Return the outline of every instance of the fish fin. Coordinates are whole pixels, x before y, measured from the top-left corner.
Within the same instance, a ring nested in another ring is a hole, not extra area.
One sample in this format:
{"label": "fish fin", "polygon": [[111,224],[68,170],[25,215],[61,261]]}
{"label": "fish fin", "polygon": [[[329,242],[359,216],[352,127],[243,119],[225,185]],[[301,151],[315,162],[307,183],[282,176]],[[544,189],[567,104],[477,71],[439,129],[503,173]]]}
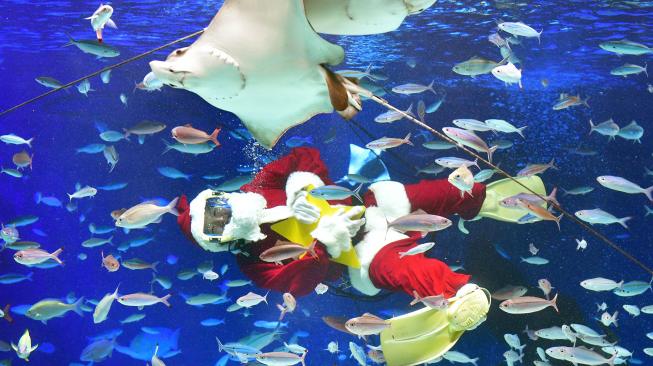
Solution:
{"label": "fish fin", "polygon": [[437,96],[437,94],[434,89],[433,87],[434,85],[435,80],[432,80],[430,84],[428,86],[428,90],[429,90],[434,94]]}
{"label": "fish fin", "polygon": [[311,255],[312,257],[317,259],[318,257],[318,256],[315,250],[315,246],[317,242],[317,239],[314,239],[311,243],[307,249],[307,250]]}
{"label": "fish fin", "polygon": [[84,313],[82,307],[84,304],[84,297],[82,296],[75,302],[72,310],[76,313],[82,318]]}
{"label": "fish fin", "polygon": [[627,217],[625,217],[618,220],[619,224],[623,226],[625,229],[629,229],[629,228],[626,223],[628,221],[634,218],[631,216]]}
{"label": "fish fin", "polygon": [[118,28],[116,24],[112,19],[108,19],[106,23],[106,25],[114,29],[117,29]]}
{"label": "fish fin", "polygon": [[560,214],[555,220],[556,223],[558,227],[559,231],[561,231],[561,229],[560,222],[563,217],[564,217],[564,213],[562,214]]}
{"label": "fish fin", "polygon": [[413,106],[413,103],[411,103],[406,111],[403,112],[405,113],[412,116],[413,114],[412,110]]}
{"label": "fish fin", "polygon": [[653,186],[650,187],[645,189],[644,192],[649,200],[649,201],[653,201],[653,197],[652,194],[653,190]]}
{"label": "fish fin", "polygon": [[168,212],[176,216],[179,216],[179,213],[176,207],[179,199],[179,197],[177,197],[171,201],[167,206],[167,212]]}
{"label": "fish fin", "polygon": [[160,301],[165,305],[168,307],[171,307],[171,305],[168,301],[168,300],[171,296],[171,294],[167,294],[167,295],[161,298]]}
{"label": "fish fin", "polygon": [[68,33],[67,32],[65,33],[69,39],[68,43],[65,44],[61,47],[68,47],[66,46],[74,45],[76,42],[72,36]]}
{"label": "fish fin", "polygon": [[409,145],[414,146],[414,144],[410,141],[411,133],[409,132],[405,137],[403,140],[404,142],[405,143]]}
{"label": "fish fin", "polygon": [[589,135],[591,135],[594,130],[596,126],[593,123],[591,119],[589,121],[590,126],[590,130]]}
{"label": "fish fin", "polygon": [[145,135],[138,135],[138,143],[141,145],[143,145],[145,141]]}
{"label": "fish fin", "polygon": [[363,186],[363,183],[361,183],[353,192],[353,196],[358,200],[360,201],[358,202],[364,203],[364,202],[361,196],[360,197],[360,192]]}
{"label": "fish fin", "polygon": [[494,152],[498,149],[498,145],[495,145],[488,149],[488,160],[491,164],[492,160],[492,157]]}
{"label": "fish fin", "polygon": [[13,321],[13,318],[11,317],[10,312],[11,305],[9,304],[7,304],[3,309],[4,314],[4,319],[10,323],[14,322]]}
{"label": "fish fin", "polygon": [[588,102],[590,98],[589,95],[585,100],[581,100],[581,103],[587,107],[588,108],[590,108],[590,104],[589,106]]}
{"label": "fish fin", "polygon": [[554,187],[548,197],[548,200],[554,203],[559,206],[560,206],[559,202],[558,202],[556,197],[557,193],[557,187]]}
{"label": "fish fin", "polygon": [[61,261],[58,257],[61,253],[63,251],[63,247],[62,247],[58,249],[54,252],[50,254],[51,258],[61,265],[63,266],[64,265],[63,261]]}
{"label": "fish fin", "polygon": [[219,147],[221,146],[218,140],[217,141],[217,137],[221,130],[221,128],[216,128],[210,136],[210,141],[211,141],[216,145],[214,146]]}
{"label": "fish fin", "polygon": [[525,138],[523,134],[523,130],[527,128],[529,126],[525,126],[517,129],[517,133],[523,138]]}
{"label": "fish fin", "polygon": [[556,294],[551,301],[551,305],[559,314],[559,308],[558,310],[557,303],[558,293],[556,293]]}

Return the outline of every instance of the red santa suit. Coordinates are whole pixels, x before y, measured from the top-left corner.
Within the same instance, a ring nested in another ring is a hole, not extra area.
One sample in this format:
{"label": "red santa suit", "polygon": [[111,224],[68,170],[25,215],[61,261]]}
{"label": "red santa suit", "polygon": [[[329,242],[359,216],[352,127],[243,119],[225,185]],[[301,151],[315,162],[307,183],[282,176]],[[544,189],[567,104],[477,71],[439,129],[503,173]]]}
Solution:
{"label": "red santa suit", "polygon": [[[281,292],[289,292],[296,296],[308,295],[319,283],[336,280],[347,269],[353,287],[366,295],[375,295],[382,290],[403,291],[412,296],[415,290],[421,297],[442,294],[447,297],[454,296],[457,290],[469,281],[469,276],[452,272],[445,263],[421,254],[399,258],[399,253],[414,247],[421,237],[419,233],[401,233],[391,229],[386,234],[386,219],[390,221],[420,209],[428,213],[446,217],[458,214],[464,219],[472,219],[478,214],[485,198],[485,185],[475,183],[471,195],[460,196],[460,191],[446,180],[423,180],[415,184],[406,185],[391,181],[372,183],[363,198],[366,208],[364,234],[354,247],[361,263],[361,268],[346,267],[329,260],[329,252],[335,243],[330,243],[334,238],[325,239],[316,245],[317,259],[307,256],[278,265],[261,261],[259,255],[283,237],[270,229],[270,223],[292,216],[290,199],[308,185],[319,186],[333,184],[318,151],[312,148],[295,148],[287,155],[265,166],[254,178],[252,182],[242,187],[243,194],[236,194],[229,202],[232,207],[234,225],[230,222],[225,231],[240,231],[229,226],[240,226],[246,229],[238,233],[238,237],[253,241],[247,247],[249,257],[241,254],[237,257],[241,271],[258,286]],[[178,207],[179,212],[178,223],[188,238],[207,250],[217,252],[227,250],[225,242],[221,245],[207,241],[202,232],[205,201],[209,193],[205,191],[199,195],[189,204],[185,196],[181,197]],[[350,200],[329,203],[351,205]],[[252,210],[256,211],[254,220],[256,227],[251,223]],[[250,206],[258,206],[265,208],[257,211]],[[248,221],[238,217],[250,217]]]}

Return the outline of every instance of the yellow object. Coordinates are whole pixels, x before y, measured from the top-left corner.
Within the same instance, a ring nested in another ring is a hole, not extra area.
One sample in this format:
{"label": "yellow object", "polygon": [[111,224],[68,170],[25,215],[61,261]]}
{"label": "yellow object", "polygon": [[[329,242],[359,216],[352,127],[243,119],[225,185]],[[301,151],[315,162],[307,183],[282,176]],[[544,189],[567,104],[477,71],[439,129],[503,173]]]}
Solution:
{"label": "yellow object", "polygon": [[[503,207],[498,203],[504,199],[522,193],[530,193],[520,185],[508,178],[495,181],[487,185],[486,190],[486,196],[479,214],[479,216],[502,221],[517,223],[519,219],[530,212],[519,208],[509,208]],[[547,193],[543,182],[539,176],[530,176],[528,177],[515,177],[516,180],[540,195],[546,197]],[[539,221],[541,219],[535,219],[528,222]]]}
{"label": "yellow object", "polygon": [[389,320],[390,326],[381,333],[381,342],[382,350],[388,366],[406,366],[419,365],[437,359],[452,348],[466,330],[472,330],[485,320],[490,306],[490,296],[488,291],[472,284],[468,284],[461,289],[455,298],[450,299],[449,307],[445,310],[432,309],[427,307]]}
{"label": "yellow object", "polygon": [[[319,220],[311,224],[305,224],[292,217],[271,225],[272,230],[285,238],[289,241],[295,243],[308,247],[314,240],[310,233],[318,227]],[[334,215],[341,207],[332,207],[326,200],[309,195],[307,195],[307,201],[319,208],[321,217]],[[361,265],[353,246],[349,251],[343,253],[337,258],[332,258],[331,261],[345,265],[354,268],[358,269]],[[315,187],[311,185],[305,188],[308,192]],[[344,206],[345,211],[351,210],[352,206]],[[364,211],[354,218],[358,219],[363,216]]]}

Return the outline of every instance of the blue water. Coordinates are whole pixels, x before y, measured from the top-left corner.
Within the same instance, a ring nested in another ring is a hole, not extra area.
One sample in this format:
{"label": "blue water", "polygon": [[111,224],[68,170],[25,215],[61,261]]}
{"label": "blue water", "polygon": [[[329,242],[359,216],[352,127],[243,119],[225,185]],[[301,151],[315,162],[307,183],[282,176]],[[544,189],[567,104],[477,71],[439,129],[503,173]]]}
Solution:
{"label": "blue water", "polygon": [[[561,204],[570,212],[600,207],[620,217],[635,216],[626,230],[618,225],[594,227],[650,267],[653,263],[645,197],[607,190],[596,183],[596,175],[623,176],[647,188],[651,183],[643,168],[652,164],[650,137],[653,94],[648,93],[646,76],[614,77],[608,71],[624,63],[645,64],[651,56],[619,57],[599,49],[600,42],[625,38],[653,46],[653,4],[647,2],[605,1],[461,2],[441,1],[423,13],[408,18],[398,31],[381,35],[326,38],[345,47],[347,57],[341,68],[363,69],[372,62],[377,72],[389,77],[386,88],[408,82],[435,83],[440,96],[446,93],[446,100],[437,113],[427,115],[427,123],[438,130],[457,118],[503,118],[518,126],[528,125],[523,140],[516,135],[501,135],[515,144],[494,154],[503,169],[514,174],[528,163],[545,163],[554,157],[559,170],[548,170],[543,177],[548,187],[594,186],[595,191],[585,196],[560,197]],[[21,180],[0,174],[0,221],[5,223],[21,215],[39,216],[37,223],[19,228],[22,240],[38,241],[47,251],[63,247],[64,267],[29,269],[13,261],[11,249],[0,252],[0,274],[34,272],[32,281],[0,286],[0,306],[32,304],[46,298],[64,298],[69,294],[97,300],[120,284],[121,293],[150,291],[151,270],[108,272],[100,266],[100,248],[84,249],[80,243],[89,238],[88,224],[113,225],[109,212],[152,198],[172,199],[182,193],[193,196],[208,186],[202,175],[220,173],[228,178],[243,174],[236,169],[251,166],[257,168],[291,150],[284,142],[294,136],[311,136],[335,180],[348,172],[349,144],[363,145],[377,137],[415,135],[418,128],[406,121],[381,126],[372,120],[385,109],[368,101],[355,121],[374,135],[370,137],[335,114],[321,115],[287,133],[274,150],[267,151],[253,142],[235,139],[227,133],[242,126],[233,114],[217,110],[190,92],[165,88],[160,92],[131,91],[149,70],[148,60],[165,58],[169,49],[113,71],[110,84],[103,84],[98,77],[90,79],[93,90],[86,98],[71,87],[0,118],[0,134],[14,133],[33,140],[34,164]],[[465,236],[454,227],[440,233],[430,255],[451,264],[463,264],[479,283],[494,291],[506,284],[529,286],[529,295],[541,296],[536,280],[547,277],[560,295],[560,316],[549,309],[523,317],[501,313],[495,301],[486,324],[465,334],[454,349],[480,359],[479,365],[499,365],[507,348],[502,334],[519,332],[522,343],[527,342],[525,362],[532,365],[536,346],[548,347],[561,342],[529,341],[521,331],[527,323],[531,330],[568,323],[584,323],[607,334],[646,364],[651,363],[641,349],[652,345],[645,336],[653,327],[646,313],[634,319],[622,309],[622,304],[653,305],[651,292],[630,299],[580,288],[579,281],[600,276],[620,280],[650,280],[650,275],[566,218],[560,233],[552,222],[521,226],[485,220],[466,224],[471,233]],[[117,245],[143,235],[155,237],[153,242],[122,254],[123,258],[138,257],[150,262],[160,261],[159,274],[173,280],[170,310],[161,305],[146,308],[141,322],[122,325],[117,322],[138,311],[115,303],[107,321],[95,326],[90,313],[80,317],[72,312],[43,324],[15,313],[12,325],[0,320],[0,342],[15,342],[29,328],[34,343],[52,343],[52,353],[36,351],[30,358],[31,365],[66,365],[76,362],[89,337],[113,329],[123,329],[116,343],[125,346],[145,327],[164,327],[180,331],[178,348],[182,353],[165,360],[168,365],[214,365],[221,356],[214,338],[234,342],[256,330],[255,320],[276,320],[281,294],[270,293],[270,305],[255,306],[249,315],[225,312],[227,305],[187,306],[180,294],[217,293],[223,280],[243,279],[231,254],[209,254],[190,244],[179,231],[170,215],[146,232],[113,232],[115,246],[101,249],[115,253]],[[85,18],[95,10],[96,1],[4,1],[0,2],[0,69],[2,77],[1,110],[46,91],[33,78],[47,75],[65,82],[205,27],[222,3],[218,1],[122,1],[113,3],[118,29],[106,29],[105,39],[123,52],[117,59],[100,60],[67,46],[66,32],[86,40],[94,36]],[[375,303],[328,295],[300,297],[297,311],[287,317],[289,328],[266,352],[276,348],[300,330],[309,334],[296,342],[309,349],[308,365],[355,364],[353,359],[340,360],[324,350],[330,341],[339,341],[341,352],[348,356],[348,341],[363,342],[325,326],[320,317],[330,315],[353,317],[368,311],[386,317],[410,311],[408,295],[395,294]],[[514,85],[508,87],[488,74],[473,79],[452,73],[451,66],[476,55],[499,61],[498,49],[486,40],[498,19],[523,21],[544,32],[540,43],[528,39],[513,48],[523,62],[523,91]],[[102,155],[74,154],[77,148],[100,141],[95,123],[103,123],[118,131],[145,119],[164,122],[169,128],[139,144],[135,141],[115,143],[121,159],[111,174]],[[223,126],[219,139],[223,146],[208,154],[193,156],[172,151],[161,155],[172,127],[188,123],[207,131]],[[433,151],[403,146],[395,150],[402,159],[390,154],[382,156],[394,180],[410,184],[421,179],[413,172],[444,155],[466,156],[460,151]],[[76,211],[34,203],[35,192],[59,198],[65,205],[77,182],[94,186],[126,182],[126,189],[100,192],[95,198],[80,200]],[[635,120],[646,129],[641,144],[589,134],[589,119],[599,122],[612,117],[621,127]],[[225,263],[230,269],[215,283],[196,277],[186,282],[175,277],[182,269],[193,269],[206,260],[213,261],[216,271]],[[591,108],[577,107],[561,111],[552,111],[560,93],[589,95]],[[596,304],[604,301],[619,314],[619,328],[605,329],[597,320]],[[540,267],[518,262],[520,256],[528,256],[528,243],[534,243],[551,263]],[[402,109],[422,98],[428,103],[435,100],[430,92],[411,97],[390,93],[385,98]],[[167,179],[156,170],[169,165],[193,176],[189,181]],[[0,166],[12,167],[11,157],[23,146],[0,145]],[[143,365],[138,361],[115,351],[106,365]],[[567,151],[580,145],[597,151],[595,156],[578,156]],[[247,287],[228,290],[232,301],[251,290],[263,294],[263,290]],[[225,324],[207,328],[199,324],[205,318],[225,319]],[[589,243],[587,250],[578,253],[574,239],[584,237]],[[13,353],[2,353],[0,358],[23,364]],[[333,143],[322,142],[334,127],[337,137]],[[179,258],[175,265],[165,262],[170,254]],[[118,98],[122,92],[129,98],[125,107]],[[168,293],[155,284],[155,295]],[[494,250],[498,244],[510,260]],[[85,261],[78,259],[80,252],[89,256]]]}

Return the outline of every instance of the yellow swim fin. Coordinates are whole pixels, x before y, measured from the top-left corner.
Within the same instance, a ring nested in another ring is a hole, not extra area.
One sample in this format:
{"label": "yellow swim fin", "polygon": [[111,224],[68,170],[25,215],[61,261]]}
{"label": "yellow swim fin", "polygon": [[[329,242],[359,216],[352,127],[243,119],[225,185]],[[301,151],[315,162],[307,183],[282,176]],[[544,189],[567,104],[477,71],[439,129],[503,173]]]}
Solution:
{"label": "yellow swim fin", "polygon": [[432,309],[427,307],[389,320],[390,326],[381,333],[381,346],[388,366],[406,366],[419,365],[437,359],[452,348],[466,330],[474,329],[485,320],[490,306],[490,295],[488,291],[473,284],[469,284],[462,287],[454,298],[450,299],[449,307],[445,310]]}
{"label": "yellow swim fin", "polygon": [[[509,222],[518,223],[521,218],[528,214],[528,211],[517,208],[509,208],[503,207],[498,203],[504,199],[522,193],[529,193],[522,186],[507,178],[492,182],[486,186],[486,197],[478,216]],[[546,197],[547,193],[543,182],[539,176],[530,176],[528,177],[515,177],[516,180],[540,195]],[[539,219],[535,219],[527,222],[539,221]]]}

